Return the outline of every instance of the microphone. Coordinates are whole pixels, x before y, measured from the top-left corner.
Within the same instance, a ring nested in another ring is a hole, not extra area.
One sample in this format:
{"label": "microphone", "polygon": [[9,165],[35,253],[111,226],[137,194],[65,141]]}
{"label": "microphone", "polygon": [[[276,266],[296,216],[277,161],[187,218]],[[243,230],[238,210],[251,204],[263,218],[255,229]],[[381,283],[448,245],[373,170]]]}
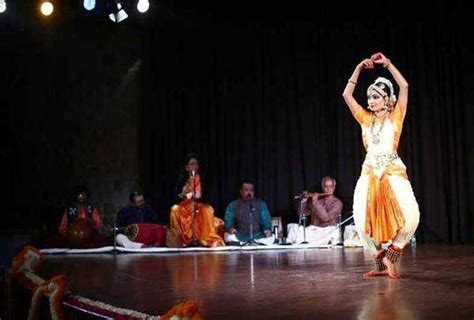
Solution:
{"label": "microphone", "polygon": [[254,206],[253,205],[253,200],[251,197],[249,200],[249,208],[250,212],[254,212],[255,210]]}
{"label": "microphone", "polygon": [[195,169],[194,171],[193,169],[191,173],[193,178],[195,178],[195,173],[196,175]]}

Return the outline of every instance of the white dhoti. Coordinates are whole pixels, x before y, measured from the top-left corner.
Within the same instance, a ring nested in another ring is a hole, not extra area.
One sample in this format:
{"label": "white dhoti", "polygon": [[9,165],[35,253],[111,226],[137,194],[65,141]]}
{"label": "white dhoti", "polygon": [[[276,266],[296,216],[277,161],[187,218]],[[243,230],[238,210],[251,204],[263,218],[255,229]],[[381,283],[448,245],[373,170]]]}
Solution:
{"label": "white dhoti", "polygon": [[344,229],[343,240],[344,238],[343,245],[346,247],[359,247],[363,246],[357,231],[357,228],[353,225],[346,225]]}
{"label": "white dhoti", "polygon": [[[418,205],[413,192],[410,182],[405,178],[394,175],[388,177],[390,183],[402,212],[405,223],[402,229],[396,235],[392,242],[398,248],[403,249],[415,232],[419,222],[419,218],[420,214]],[[354,194],[354,219],[358,233],[364,247],[374,255],[380,246],[380,244],[366,234],[365,229],[367,198],[369,183],[369,175],[362,175],[358,180]]]}
{"label": "white dhoti", "polygon": [[[272,236],[255,239],[255,243],[256,242],[259,244],[265,245],[269,245],[274,244],[275,240],[275,238],[272,234]],[[236,242],[242,245],[242,244],[246,243],[240,241],[235,234],[224,233],[224,239],[226,243],[235,242]]]}
{"label": "white dhoti", "polygon": [[305,228],[301,225],[295,224],[297,223],[287,224],[287,229],[288,233],[287,238],[287,242],[296,243],[302,243],[304,240],[304,233],[306,233],[306,241],[311,244],[319,245],[323,245],[332,244],[334,245],[342,242],[341,235],[341,231],[340,227],[332,226],[323,227],[319,227],[311,225]]}

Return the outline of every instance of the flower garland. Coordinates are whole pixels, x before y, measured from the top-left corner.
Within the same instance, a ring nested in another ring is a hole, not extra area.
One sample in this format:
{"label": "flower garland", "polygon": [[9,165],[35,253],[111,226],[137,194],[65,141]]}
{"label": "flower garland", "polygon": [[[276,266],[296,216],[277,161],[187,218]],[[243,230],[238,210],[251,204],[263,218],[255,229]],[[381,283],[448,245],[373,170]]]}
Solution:
{"label": "flower garland", "polygon": [[39,250],[31,246],[25,246],[18,255],[13,258],[11,268],[9,272],[9,277],[18,279],[20,282],[33,291],[30,308],[28,314],[28,320],[32,320],[37,318],[40,305],[42,298],[46,295],[49,299],[49,304],[51,316],[53,320],[63,320],[64,318],[61,301],[66,291],[67,284],[66,277],[63,275],[55,276],[49,280],[45,280],[38,276],[37,276],[35,272],[41,262],[42,254]]}
{"label": "flower garland", "polygon": [[14,278],[27,288],[32,290],[32,294],[31,305],[28,314],[28,320],[32,320],[37,319],[41,301],[44,296],[49,297],[49,306],[52,319],[57,320],[64,320],[63,303],[81,310],[110,316],[116,319],[144,319],[148,320],[171,319],[176,320],[183,319],[201,320],[205,318],[200,314],[198,303],[193,300],[187,300],[176,305],[163,316],[154,316],[132,310],[116,307],[99,301],[95,301],[78,295],[72,295],[67,289],[67,278],[63,275],[57,275],[48,280],[44,280],[36,274],[36,270],[41,262],[42,254],[39,250],[31,246],[25,246],[18,255],[13,258],[11,267],[8,276],[12,279]]}
{"label": "flower garland", "polygon": [[28,320],[33,320],[38,318],[38,312],[40,304],[42,299],[45,295],[49,297],[50,310],[51,318],[55,320],[64,320],[64,315],[61,302],[66,290],[67,284],[65,275],[60,275],[54,277],[49,280],[45,281],[37,287],[33,292],[31,305],[28,316]]}
{"label": "flower garland", "polygon": [[132,310],[116,307],[106,303],[99,301],[92,300],[78,295],[69,295],[65,300],[66,304],[79,309],[85,310],[91,313],[95,313],[111,317],[115,319],[134,319],[153,320],[157,320],[161,318],[158,316],[154,316],[139,312],[139,311]]}

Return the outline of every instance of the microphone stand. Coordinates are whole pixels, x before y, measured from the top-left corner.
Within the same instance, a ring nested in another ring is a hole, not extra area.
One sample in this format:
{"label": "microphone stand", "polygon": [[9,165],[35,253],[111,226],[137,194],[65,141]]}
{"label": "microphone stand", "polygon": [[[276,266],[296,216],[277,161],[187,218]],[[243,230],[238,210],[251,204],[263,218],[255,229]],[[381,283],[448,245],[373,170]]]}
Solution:
{"label": "microphone stand", "polygon": [[113,233],[113,245],[114,253],[116,252],[117,244],[116,238],[117,234],[116,219],[116,214],[114,218]]}
{"label": "microphone stand", "polygon": [[240,246],[258,245],[260,245],[255,241],[253,233],[253,212],[255,209],[252,205],[252,199],[250,199],[249,202],[249,207],[248,214],[249,212],[250,230],[250,239],[245,243]]}
{"label": "microphone stand", "polygon": [[195,205],[196,197],[196,188],[195,177],[195,173],[196,172],[192,171],[192,219],[192,235],[193,241],[192,239],[191,247],[195,247],[199,246],[199,245],[196,239],[195,222],[197,210],[196,209],[196,203]]}
{"label": "microphone stand", "polygon": [[[303,225],[303,242],[300,244],[308,244],[308,242],[306,240],[306,222],[307,218],[305,214],[304,213],[302,202],[303,198],[304,200],[305,195],[303,192],[302,194],[295,196],[294,199],[302,199],[300,200],[299,209],[299,220],[298,225]],[[307,194],[312,197],[314,194],[312,193]],[[337,226],[337,227],[343,223],[347,221],[347,220]],[[328,195],[326,194],[320,194],[323,195]]]}
{"label": "microphone stand", "polygon": [[306,240],[306,220],[307,218],[305,214],[304,213],[303,206],[303,202],[301,199],[300,203],[299,208],[300,219],[299,224],[303,226],[303,242],[300,244],[308,244],[308,242]]}
{"label": "microphone stand", "polygon": [[116,255],[117,251],[117,242],[116,238],[117,236],[117,232],[119,229],[117,227],[117,218],[118,212],[116,212],[114,216],[113,232],[113,248],[114,256]]}
{"label": "microphone stand", "polygon": [[117,251],[117,242],[116,238],[118,233],[125,234],[125,229],[127,228],[123,226],[119,227],[117,225],[117,217],[120,210],[116,212],[114,216],[113,227],[110,227],[107,225],[106,229],[109,235],[111,230],[113,238],[113,247],[114,255]]}

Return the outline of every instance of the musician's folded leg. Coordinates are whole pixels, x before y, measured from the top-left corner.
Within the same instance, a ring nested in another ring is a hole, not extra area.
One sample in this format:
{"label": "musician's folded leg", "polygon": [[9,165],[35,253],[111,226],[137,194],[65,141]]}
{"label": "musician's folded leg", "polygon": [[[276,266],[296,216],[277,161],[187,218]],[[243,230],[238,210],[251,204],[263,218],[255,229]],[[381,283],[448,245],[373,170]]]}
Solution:
{"label": "musician's folded leg", "polygon": [[128,237],[122,234],[118,234],[116,237],[117,244],[125,248],[134,249],[138,249],[143,247],[143,243],[134,242],[128,239]]}
{"label": "musician's folded leg", "polygon": [[237,234],[233,234],[225,233],[224,236],[225,242],[229,245],[240,245],[241,242],[239,240],[236,235]]}
{"label": "musician's folded leg", "polygon": [[256,239],[256,242],[260,244],[266,245],[270,245],[274,244],[275,240],[275,238],[273,235],[269,237],[265,237]]}

